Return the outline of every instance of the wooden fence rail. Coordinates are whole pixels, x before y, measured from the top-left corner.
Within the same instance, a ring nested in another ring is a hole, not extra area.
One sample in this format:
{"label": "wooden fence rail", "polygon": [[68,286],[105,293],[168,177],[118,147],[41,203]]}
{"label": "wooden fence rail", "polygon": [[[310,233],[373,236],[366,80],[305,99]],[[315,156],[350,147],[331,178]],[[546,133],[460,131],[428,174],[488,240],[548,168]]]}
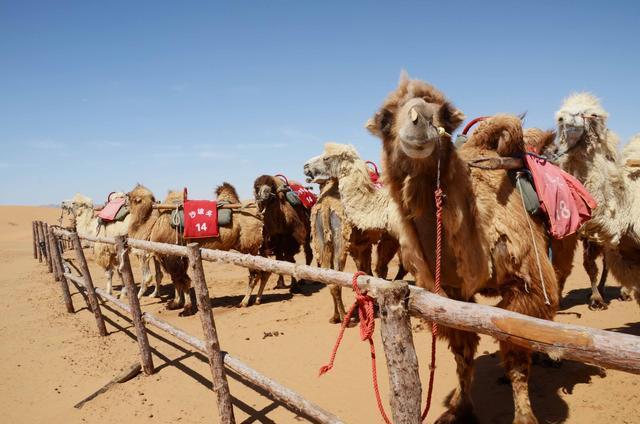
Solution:
{"label": "wooden fence rail", "polygon": [[[534,350],[546,353],[555,358],[571,359],[640,375],[640,337],[586,327],[543,320],[494,307],[452,300],[416,287],[405,287],[408,296],[402,300],[397,295],[399,289],[395,283],[369,276],[360,276],[357,281],[360,287],[377,299],[378,303],[396,312],[387,315],[383,321],[383,340],[392,390],[390,394],[394,423],[419,423],[414,410],[419,407],[420,385],[416,381],[417,360],[410,350],[397,350],[398,340],[395,336],[402,334],[403,342],[413,348],[408,318],[401,312],[404,307],[413,315],[451,327],[484,334]],[[352,274],[243,254],[207,249],[199,249],[202,260],[232,264],[251,269],[270,272],[323,283],[351,287]],[[161,254],[189,257],[190,251],[188,247],[128,239],[129,246]],[[104,237],[82,237],[88,241],[116,244],[116,239]],[[74,233],[56,229],[57,236],[71,237]],[[416,387],[411,393],[407,394],[405,388]],[[231,367],[226,355],[224,361],[226,366]]]}

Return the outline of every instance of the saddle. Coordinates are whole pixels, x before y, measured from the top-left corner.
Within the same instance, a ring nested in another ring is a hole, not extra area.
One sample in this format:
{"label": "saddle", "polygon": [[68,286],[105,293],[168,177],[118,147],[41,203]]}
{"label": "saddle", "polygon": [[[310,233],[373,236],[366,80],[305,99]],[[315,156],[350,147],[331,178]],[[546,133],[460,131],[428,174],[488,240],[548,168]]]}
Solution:
{"label": "saddle", "polygon": [[274,176],[281,178],[285,184],[280,190],[283,191],[288,202],[294,207],[302,205],[307,209],[311,209],[317,201],[317,195],[300,184],[294,181],[289,181],[284,175],[278,174]]}
{"label": "saddle", "polygon": [[117,198],[111,199],[111,196],[116,192],[111,192],[108,197],[107,202],[103,209],[99,211],[97,215],[99,219],[99,224],[104,225],[108,223],[124,220],[129,213],[129,208],[125,203],[126,199],[121,197]]}

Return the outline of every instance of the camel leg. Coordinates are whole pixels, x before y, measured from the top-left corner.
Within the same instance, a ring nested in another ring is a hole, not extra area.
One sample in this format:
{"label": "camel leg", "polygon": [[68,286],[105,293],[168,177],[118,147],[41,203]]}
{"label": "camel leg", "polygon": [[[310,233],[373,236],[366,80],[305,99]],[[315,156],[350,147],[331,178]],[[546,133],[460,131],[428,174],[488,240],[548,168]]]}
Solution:
{"label": "camel leg", "polygon": [[257,274],[253,272],[249,272],[249,277],[246,294],[245,295],[243,299],[239,305],[241,307],[248,307],[250,302],[251,295],[256,284],[256,280]]}
{"label": "camel leg", "polygon": [[153,259],[155,271],[155,287],[153,291],[150,295],[150,297],[155,298],[159,297],[160,295],[160,289],[163,276],[162,270],[159,262],[154,256]]}
{"label": "camel leg", "polygon": [[137,255],[140,262],[141,266],[142,277],[140,287],[137,295],[138,299],[141,299],[146,291],[149,283],[151,282],[152,278],[149,265],[150,256],[145,253]]}
{"label": "camel leg", "polygon": [[633,289],[629,287],[623,286],[621,286],[620,294],[619,299],[622,301],[631,301],[632,299]]}
{"label": "camel leg", "polygon": [[399,248],[399,242],[388,234],[384,234],[381,238],[376,248],[377,256],[377,261],[375,269],[376,276],[380,278],[386,279],[388,272],[388,264],[396,254]]}
{"label": "camel leg", "polygon": [[397,273],[395,277],[394,276],[394,280],[401,280],[406,276],[407,272],[407,270],[405,269],[400,257],[399,255],[400,262],[399,260],[399,265]]}
{"label": "camel leg", "polygon": [[[276,285],[273,289],[282,289],[287,288],[287,287],[284,282],[284,276],[282,275],[278,275],[278,277]],[[284,261],[282,260],[287,260],[282,252],[277,252],[274,259]]]}
{"label": "camel leg", "polygon": [[253,278],[258,278],[260,279],[260,283],[255,303],[257,305],[261,304],[261,300],[264,289],[269,278],[271,274],[272,273],[266,272],[258,272],[258,276]]}
{"label": "camel leg", "polygon": [[[289,287],[290,293],[298,293],[300,292],[300,288],[298,282],[295,278],[295,277],[291,276],[290,285]],[[287,254],[284,259],[284,260],[288,262],[295,263],[295,259],[293,254]]]}
{"label": "camel leg", "polygon": [[601,247],[584,239],[583,244],[583,265],[589,277],[591,286],[591,294],[589,300],[589,309],[594,310],[600,310],[607,309],[607,306],[600,291],[598,289],[598,269],[596,261],[597,258],[602,251]]}
{"label": "camel leg", "polygon": [[446,327],[439,326],[439,334],[444,338],[449,340],[449,344],[454,356],[456,362],[458,381],[458,385],[451,395],[447,402],[448,409],[435,421],[436,424],[465,423],[478,423],[473,411],[473,405],[471,399],[471,389],[474,371],[474,359],[479,341],[479,336],[475,333],[462,331]]}
{"label": "camel leg", "polygon": [[500,347],[505,368],[512,385],[513,396],[515,409],[514,424],[537,424],[538,422],[533,413],[529,397],[528,384],[531,362],[531,353],[524,349],[520,348],[508,343],[501,342]]}
{"label": "camel leg", "polygon": [[353,257],[356,264],[356,268],[361,271],[368,275],[372,275],[371,266],[371,259],[372,245],[368,243],[368,245],[359,249]]}
{"label": "camel leg", "polygon": [[313,259],[313,251],[311,247],[311,241],[309,236],[303,246],[303,248],[305,255],[305,263],[306,265],[310,265],[312,263]]}
{"label": "camel leg", "polygon": [[329,322],[333,324],[341,323],[343,320],[346,313],[342,299],[341,292],[341,286],[336,284],[330,284],[330,292],[333,299],[334,309],[334,313]]}
{"label": "camel leg", "polygon": [[560,296],[562,295],[566,281],[572,270],[574,253],[577,246],[578,240],[577,235],[571,235],[561,240],[551,239],[552,262],[556,276]]}
{"label": "camel leg", "polygon": [[106,290],[108,294],[112,294],[112,284],[113,272],[113,268],[109,267],[105,270],[105,274],[107,282],[106,286]]}
{"label": "camel leg", "polygon": [[185,303],[185,294],[183,288],[174,282],[174,288],[175,294],[174,299],[167,303],[166,309],[170,310],[174,310],[179,309],[183,307]]}
{"label": "camel leg", "polygon": [[188,292],[189,296],[189,301],[185,305],[183,309],[179,314],[179,316],[189,316],[194,315],[197,311],[197,301],[194,287],[190,287],[190,281],[186,283],[183,292]]}

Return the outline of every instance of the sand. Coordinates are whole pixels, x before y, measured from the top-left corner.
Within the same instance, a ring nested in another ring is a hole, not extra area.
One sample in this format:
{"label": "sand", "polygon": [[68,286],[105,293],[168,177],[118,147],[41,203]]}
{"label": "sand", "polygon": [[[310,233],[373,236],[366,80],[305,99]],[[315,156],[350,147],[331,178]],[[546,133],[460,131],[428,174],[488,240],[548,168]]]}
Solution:
{"label": "sand", "polygon": [[[0,206],[0,387],[0,421],[6,423],[105,423],[128,422],[159,423],[218,423],[209,367],[202,356],[171,337],[152,330],[150,337],[157,374],[139,377],[114,387],[77,410],[72,406],[111,379],[120,370],[138,359],[133,326],[118,313],[103,307],[109,333],[107,337],[98,336],[92,314],[88,311],[80,294],[72,290],[77,313],[66,314],[58,287],[44,265],[32,259],[31,221],[37,219],[55,223],[60,211],[53,208]],[[291,295],[285,290],[273,290],[274,278],[268,283],[263,305],[237,309],[245,289],[247,270],[228,265],[206,264],[205,270],[222,347],[260,371],[296,391],[350,423],[381,423],[372,392],[368,344],[360,341],[356,328],[347,331],[334,368],[327,376],[317,377],[319,367],[326,363],[339,328],[327,322],[333,308],[327,287],[308,283],[304,294]],[[587,423],[632,423],[640,421],[640,377],[565,360],[559,369],[534,365],[530,385],[533,408],[541,422]],[[560,321],[640,335],[640,311],[635,303],[612,300],[608,311],[590,311],[584,303],[589,291],[579,252],[574,271],[567,284],[567,307],[555,318]],[[495,341],[483,335],[477,356],[473,396],[478,417],[482,423],[511,423],[513,410],[510,386],[505,384]],[[293,423],[305,420],[233,377],[230,381],[237,422]],[[443,400],[456,384],[454,360],[444,343],[439,343],[434,400],[428,423],[444,411]],[[165,311],[163,302],[144,297],[142,309],[156,314],[197,336],[202,335],[198,317],[178,317],[178,311]],[[430,343],[430,333],[416,320],[414,326],[423,382],[427,377]],[[386,406],[387,378],[379,335],[376,331],[381,388]],[[91,263],[94,284],[104,286],[104,275]],[[166,277],[162,294],[165,299],[172,290]],[[619,291],[612,281],[607,298],[615,297]],[[354,298],[346,292],[347,303]],[[140,272],[134,260],[134,273]]]}

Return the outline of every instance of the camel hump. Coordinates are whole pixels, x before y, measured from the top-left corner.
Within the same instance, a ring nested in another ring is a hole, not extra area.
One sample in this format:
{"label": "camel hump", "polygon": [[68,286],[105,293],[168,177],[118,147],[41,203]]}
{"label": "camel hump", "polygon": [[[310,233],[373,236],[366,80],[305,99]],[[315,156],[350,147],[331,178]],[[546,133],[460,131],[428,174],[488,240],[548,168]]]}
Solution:
{"label": "camel hump", "polygon": [[521,119],[514,115],[499,114],[488,118],[482,121],[476,128],[465,145],[478,147],[484,149],[496,151],[501,156],[517,156],[523,154],[525,151],[524,139]]}
{"label": "camel hump", "polygon": [[624,148],[622,152],[622,163],[627,166],[632,167],[640,167],[640,133],[633,135],[632,137]]}
{"label": "camel hump", "polygon": [[529,128],[524,131],[524,142],[526,150],[540,154],[554,149],[554,142],[556,135],[555,130],[544,130],[537,128]]}
{"label": "camel hump", "polygon": [[182,191],[169,191],[166,197],[165,198],[164,203],[169,204],[180,204],[183,202],[184,198],[184,192]]}
{"label": "camel hump", "polygon": [[226,201],[230,203],[240,203],[239,197],[236,190],[234,186],[227,182],[223,182],[221,185],[216,188],[216,194],[217,200],[222,201]]}

